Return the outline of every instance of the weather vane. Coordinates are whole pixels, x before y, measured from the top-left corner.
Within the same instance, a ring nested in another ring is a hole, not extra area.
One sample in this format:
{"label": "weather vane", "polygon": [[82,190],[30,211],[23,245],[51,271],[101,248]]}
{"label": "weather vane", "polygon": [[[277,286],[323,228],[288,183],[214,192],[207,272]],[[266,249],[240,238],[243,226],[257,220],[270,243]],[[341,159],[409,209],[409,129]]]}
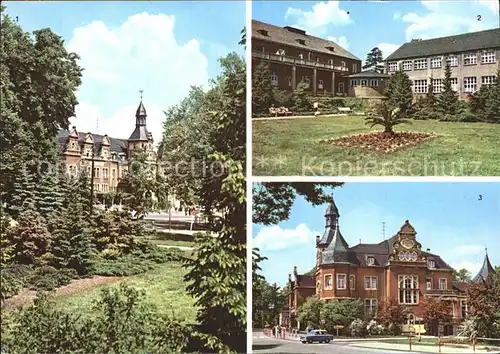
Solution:
{"label": "weather vane", "polygon": [[139,90],[140,94],[141,101],[142,101],[143,95],[143,91],[145,90]]}

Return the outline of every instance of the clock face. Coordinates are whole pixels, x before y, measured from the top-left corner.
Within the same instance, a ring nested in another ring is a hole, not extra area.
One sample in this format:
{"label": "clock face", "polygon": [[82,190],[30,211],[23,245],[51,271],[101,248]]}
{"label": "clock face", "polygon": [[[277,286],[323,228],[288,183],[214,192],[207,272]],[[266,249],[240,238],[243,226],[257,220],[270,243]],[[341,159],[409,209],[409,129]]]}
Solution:
{"label": "clock face", "polygon": [[406,239],[401,241],[401,244],[404,248],[409,249],[413,247],[414,246],[414,242],[415,241]]}

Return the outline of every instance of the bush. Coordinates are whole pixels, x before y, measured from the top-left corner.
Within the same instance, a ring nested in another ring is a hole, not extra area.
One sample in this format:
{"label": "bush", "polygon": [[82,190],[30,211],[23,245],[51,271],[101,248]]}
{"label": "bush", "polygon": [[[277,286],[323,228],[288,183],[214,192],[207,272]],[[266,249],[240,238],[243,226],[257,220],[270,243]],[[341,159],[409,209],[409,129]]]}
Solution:
{"label": "bush", "polygon": [[367,334],[367,323],[362,320],[358,318],[353,321],[349,327],[349,329],[351,336],[356,337],[365,337]]}
{"label": "bush", "polygon": [[386,329],[385,328],[383,325],[377,323],[377,321],[373,320],[371,320],[367,325],[366,330],[367,328],[367,333],[371,335],[379,335],[384,334]]}
{"label": "bush", "polygon": [[43,267],[36,268],[30,280],[30,289],[39,291],[41,290],[46,291],[50,291],[54,290],[59,287],[69,284],[72,280],[78,278],[78,274],[74,269],[66,268],[62,269],[58,269],[48,266],[41,266]]}
{"label": "bush", "polygon": [[33,270],[31,266],[25,265],[15,264],[11,264],[1,268],[0,273],[0,286],[1,292],[0,296],[2,301],[17,294],[22,288],[26,287],[33,274]]}
{"label": "bush", "polygon": [[396,336],[401,334],[402,333],[402,329],[400,325],[398,324],[390,323],[387,329],[387,331],[388,333],[393,335]]}

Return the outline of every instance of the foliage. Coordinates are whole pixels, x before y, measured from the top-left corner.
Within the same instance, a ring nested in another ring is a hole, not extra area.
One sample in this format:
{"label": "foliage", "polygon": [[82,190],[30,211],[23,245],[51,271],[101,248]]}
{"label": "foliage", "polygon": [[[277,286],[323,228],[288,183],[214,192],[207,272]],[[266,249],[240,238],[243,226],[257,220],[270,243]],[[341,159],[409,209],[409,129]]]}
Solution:
{"label": "foliage", "polygon": [[454,117],[458,112],[458,94],[452,89],[451,78],[451,69],[448,62],[444,71],[445,77],[443,81],[443,87],[442,91],[439,96],[437,105],[437,109],[440,114],[448,114]]}
{"label": "foliage", "polygon": [[297,310],[297,320],[305,324],[310,327],[317,328],[321,328],[321,311],[323,307],[324,303],[316,295],[307,298]]}
{"label": "foliage", "polygon": [[413,111],[414,109],[416,119],[440,119],[440,115],[438,111],[437,107],[438,100],[433,90],[433,79],[432,76],[429,80],[427,93],[425,97],[418,100],[416,104],[414,104]]}
{"label": "foliage", "polygon": [[412,83],[407,74],[402,71],[397,71],[390,79],[389,84],[386,89],[385,95],[388,97],[388,105],[392,107],[398,107],[403,117],[404,116],[408,116],[411,111],[412,107],[413,96],[412,89]]}
{"label": "foliage", "polygon": [[274,102],[276,107],[292,107],[293,105],[293,93],[286,90],[274,89],[273,92]]}
{"label": "foliage", "polygon": [[269,65],[266,61],[262,61],[257,64],[252,75],[252,115],[258,115],[267,113],[272,104],[274,99],[274,95],[273,88],[271,80],[271,73],[269,69]]}
{"label": "foliage", "polygon": [[391,330],[393,335],[399,335],[400,331],[399,325],[403,324],[406,319],[407,314],[407,310],[404,306],[400,305],[396,298],[390,298],[382,303],[378,313],[377,317],[381,323],[388,327],[392,324]]}
{"label": "foliage", "polygon": [[61,212],[64,196],[60,188],[59,180],[57,171],[53,168],[50,168],[39,176],[40,180],[35,190],[35,196],[37,211],[48,221],[49,230],[51,230],[53,221],[57,219]]}
{"label": "foliage", "polygon": [[374,107],[374,109],[370,112],[365,119],[366,124],[370,125],[371,128],[378,125],[384,127],[384,133],[387,133],[389,135],[394,135],[393,127],[400,124],[409,123],[409,120],[405,118],[403,111],[397,107],[396,108],[389,103],[384,101]]}
{"label": "foliage", "polygon": [[379,73],[383,73],[384,69],[384,63],[383,54],[381,50],[377,47],[375,47],[367,54],[367,58],[362,68],[364,70],[373,70]]}
{"label": "foliage", "polygon": [[53,300],[46,296],[36,299],[34,304],[24,308],[8,316],[5,320],[5,327],[2,334],[2,344],[8,352],[39,353],[57,353],[61,352],[82,353],[126,353],[165,352],[180,352],[187,345],[189,337],[189,328],[167,316],[155,313],[155,309],[143,303],[144,293],[122,284],[118,289],[108,288],[103,289],[99,300],[95,302],[94,316],[83,318],[76,314],[57,309]]}
{"label": "foliage", "polygon": [[2,303],[6,299],[17,294],[20,290],[26,286],[32,278],[33,272],[33,268],[27,265],[13,264],[9,264],[1,267],[0,272],[0,296]]}
{"label": "foliage", "polygon": [[363,316],[363,306],[362,301],[358,299],[359,300],[351,300],[331,301],[324,303],[320,311],[322,326],[324,328],[331,333],[333,333],[335,325],[342,325],[346,328],[355,320]]}
{"label": "foliage", "polygon": [[81,69],[77,63],[78,55],[66,51],[62,38],[47,28],[35,31],[32,36],[22,30],[20,26],[7,15],[2,8],[2,18],[0,30],[2,34],[2,41],[0,53],[0,71],[2,79],[1,92],[1,109],[0,158],[2,162],[0,169],[2,180],[0,185],[2,200],[10,204],[14,194],[13,183],[20,178],[27,163],[31,161],[44,161],[53,166],[58,161],[59,147],[55,139],[59,129],[68,127],[70,117],[74,116],[77,101],[75,92],[81,83]]}
{"label": "foliage", "polygon": [[380,335],[385,333],[386,332],[386,328],[381,324],[377,323],[377,321],[373,320],[372,320],[368,322],[366,329],[368,334],[373,335]]}
{"label": "foliage", "polygon": [[293,111],[298,112],[308,112],[312,110],[313,106],[308,96],[309,96],[308,92],[309,86],[306,82],[300,82],[297,86],[293,93],[292,97],[293,107]]}
{"label": "foliage", "polygon": [[500,303],[500,277],[497,273],[485,279],[471,285],[467,290],[467,301],[469,305],[468,315],[475,319],[479,336],[487,337],[500,338],[500,312],[498,304]]}
{"label": "foliage", "polygon": [[13,218],[17,218],[21,212],[31,208],[32,210],[35,206],[35,187],[34,176],[31,172],[28,166],[24,166],[20,171],[20,174],[16,178],[14,182],[13,187],[12,195],[9,207],[10,213],[13,217]]}
{"label": "foliage", "polygon": [[467,269],[463,268],[461,269],[453,272],[453,280],[459,282],[470,282],[471,280],[471,274]]}
{"label": "foliage", "polygon": [[291,208],[296,197],[301,195],[308,202],[315,206],[323,204],[332,201],[332,197],[323,189],[340,187],[344,184],[340,182],[320,183],[312,183],[300,182],[292,183],[270,182],[254,183],[253,192],[253,223],[267,225],[276,224],[289,218]]}
{"label": "foliage", "polygon": [[74,269],[69,268],[57,269],[53,267],[49,266],[42,266],[34,269],[33,275],[29,281],[30,289],[34,290],[51,291],[57,288],[70,283],[72,279],[78,278],[78,275]]}
{"label": "foliage", "polygon": [[367,327],[367,323],[361,319],[357,318],[349,325],[349,329],[351,336],[356,337],[364,337],[368,334]]}
{"label": "foliage", "polygon": [[452,307],[450,302],[445,301],[438,299],[429,298],[422,304],[423,319],[427,332],[436,334],[439,323],[441,322],[444,324],[450,322],[452,319]]}
{"label": "foliage", "polygon": [[262,327],[266,323],[273,325],[278,324],[278,316],[284,306],[288,304],[288,287],[280,288],[275,284],[269,284],[264,278],[258,278],[252,285],[252,314],[254,327]]}
{"label": "foliage", "polygon": [[494,123],[500,123],[500,70],[499,70],[496,77],[496,83],[489,85],[481,85],[480,90],[474,93],[470,102],[470,107],[471,113],[475,115],[478,120]]}

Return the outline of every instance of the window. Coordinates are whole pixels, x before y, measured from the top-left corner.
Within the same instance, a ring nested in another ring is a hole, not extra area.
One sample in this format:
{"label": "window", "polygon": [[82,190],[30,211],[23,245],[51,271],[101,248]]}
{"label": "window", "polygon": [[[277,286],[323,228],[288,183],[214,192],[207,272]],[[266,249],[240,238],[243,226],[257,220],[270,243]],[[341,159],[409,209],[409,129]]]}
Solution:
{"label": "window", "polygon": [[346,274],[337,274],[337,289],[340,290],[345,290],[346,288]]}
{"label": "window", "polygon": [[370,256],[368,257],[367,258],[367,263],[369,266],[373,266],[375,262],[374,261],[374,257]]}
{"label": "window", "polygon": [[338,85],[338,92],[343,94],[344,92],[344,84],[343,82],[339,82]]}
{"label": "window", "polygon": [[323,80],[318,80],[318,87],[319,89],[323,89]]}
{"label": "window", "polygon": [[477,58],[476,53],[471,53],[469,54],[464,54],[464,65],[475,65],[477,62]]}
{"label": "window", "polygon": [[333,65],[334,63],[333,59],[329,59],[328,62],[328,64]]}
{"label": "window", "polygon": [[309,86],[310,84],[310,80],[308,76],[304,76],[302,81],[308,85]]}
{"label": "window", "polygon": [[431,68],[441,68],[442,66],[442,57],[434,57],[436,58],[431,58],[430,62]]}
{"label": "window", "polygon": [[302,53],[299,53],[298,55],[299,59],[303,59],[304,57]]}
{"label": "window", "polygon": [[333,275],[325,275],[324,278],[324,289],[327,290],[331,290],[333,289],[332,276]]}
{"label": "window", "polygon": [[416,70],[427,69],[427,59],[418,59],[414,61],[414,69]]}
{"label": "window", "polygon": [[281,56],[285,56],[285,50],[283,49],[278,49],[277,53],[276,54]]}
{"label": "window", "polygon": [[427,93],[428,89],[428,85],[427,80],[415,80],[414,83],[414,92],[417,93]]}
{"label": "window", "polygon": [[278,86],[278,76],[274,71],[271,76],[271,82],[273,86]]}
{"label": "window", "polygon": [[447,290],[447,279],[443,278],[440,278],[439,281],[439,290]]}
{"label": "window", "polygon": [[108,178],[108,170],[107,168],[103,168],[103,178],[106,179]]}
{"label": "window", "polygon": [[433,260],[429,260],[428,263],[428,268],[433,269],[435,268],[435,261]]}
{"label": "window", "polygon": [[377,290],[377,277],[373,276],[365,276],[365,290]]}
{"label": "window", "polygon": [[349,286],[350,290],[355,290],[356,283],[355,282],[355,275],[350,275],[349,278]]}
{"label": "window", "polygon": [[447,64],[451,67],[457,67],[458,65],[458,57],[455,55],[449,55],[446,59]]}
{"label": "window", "polygon": [[438,93],[442,92],[443,90],[443,79],[433,79],[432,82],[433,88],[433,92]]}
{"label": "window", "polygon": [[403,66],[403,71],[411,71],[412,69],[412,61],[403,61],[402,68]]}
{"label": "window", "polygon": [[114,180],[116,176],[116,170],[114,169],[112,169],[112,179]]}
{"label": "window", "polygon": [[357,71],[357,65],[358,64],[354,63],[352,65],[352,70],[355,74]]}
{"label": "window", "polygon": [[467,301],[463,300],[459,303],[461,303],[461,316],[462,318],[466,318],[468,314],[468,308]]}
{"label": "window", "polygon": [[426,281],[426,289],[428,290],[432,290],[432,278],[427,278]]}
{"label": "window", "polygon": [[472,93],[476,91],[477,87],[477,78],[475,77],[465,77],[464,80],[464,92],[468,92]]}
{"label": "window", "polygon": [[376,79],[371,79],[370,84],[370,86],[375,87],[379,86],[378,85],[378,80]]}
{"label": "window", "polygon": [[94,178],[99,178],[99,168],[94,168]]}
{"label": "window", "polygon": [[496,76],[482,76],[482,85],[487,85],[494,84],[496,81]]}
{"label": "window", "polygon": [[408,276],[399,276],[398,279],[399,298],[399,302],[403,304],[418,304],[419,300],[419,289],[418,276]]}
{"label": "window", "polygon": [[99,191],[100,187],[100,185],[98,184],[96,184],[96,191]]}
{"label": "window", "polygon": [[291,77],[287,77],[288,82],[288,86],[291,87],[292,85],[292,78]]}
{"label": "window", "polygon": [[346,67],[346,62],[345,61],[341,61],[341,65],[342,67]]}
{"label": "window", "polygon": [[456,78],[450,78],[450,81],[452,90],[458,92],[458,79]]}
{"label": "window", "polygon": [[357,80],[355,79],[351,79],[350,83],[352,87],[353,86],[357,86]]}
{"label": "window", "polygon": [[397,71],[397,62],[389,62],[389,72],[393,72]]}
{"label": "window", "polygon": [[367,86],[368,84],[368,80],[366,79],[362,79],[360,80],[361,86]]}
{"label": "window", "polygon": [[316,62],[319,62],[320,60],[320,58],[318,57],[316,57]]}
{"label": "window", "polygon": [[365,314],[370,317],[375,316],[376,316],[377,312],[377,300],[375,299],[365,299]]}
{"label": "window", "polygon": [[481,53],[481,64],[485,64],[494,63],[496,62],[495,51],[493,50],[486,50]]}
{"label": "window", "polygon": [[312,61],[312,54],[310,51],[308,54],[308,60],[311,61]]}

